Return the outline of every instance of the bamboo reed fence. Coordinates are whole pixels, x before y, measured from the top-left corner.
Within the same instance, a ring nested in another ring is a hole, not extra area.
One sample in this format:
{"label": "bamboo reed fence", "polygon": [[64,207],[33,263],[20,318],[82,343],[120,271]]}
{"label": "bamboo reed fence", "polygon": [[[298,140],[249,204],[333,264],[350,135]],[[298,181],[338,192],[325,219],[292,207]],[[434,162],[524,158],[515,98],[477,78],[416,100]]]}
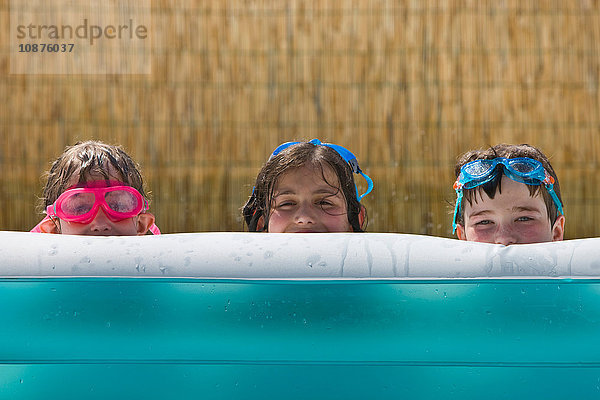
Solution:
{"label": "bamboo reed fence", "polygon": [[140,163],[152,195],[152,209],[163,232],[214,231],[238,231],[243,229],[239,211],[250,193],[256,173],[277,145],[288,140],[317,138],[345,146],[358,156],[361,166],[375,181],[375,191],[363,200],[369,212],[369,231],[416,233],[451,237],[452,170],[458,154],[502,142],[535,144],[548,155],[560,179],[567,217],[566,238],[598,236],[600,220],[600,178],[598,174],[600,147],[600,6],[597,1],[384,1],[239,1],[152,0],[151,5],[151,73],[146,75],[55,75],[10,74],[10,0],[0,0],[0,170],[0,230],[29,230],[41,217],[34,207],[44,185],[41,175],[66,146],[79,140],[96,139],[123,146]]}

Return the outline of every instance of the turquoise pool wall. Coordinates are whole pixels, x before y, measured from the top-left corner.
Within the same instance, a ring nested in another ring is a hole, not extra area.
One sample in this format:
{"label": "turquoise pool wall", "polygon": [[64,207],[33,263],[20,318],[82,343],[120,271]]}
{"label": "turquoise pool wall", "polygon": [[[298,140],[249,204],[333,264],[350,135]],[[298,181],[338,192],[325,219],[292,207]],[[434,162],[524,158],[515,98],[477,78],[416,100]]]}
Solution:
{"label": "turquoise pool wall", "polygon": [[194,398],[295,399],[320,398],[326,399],[409,398],[511,399],[596,398],[600,397],[600,347],[596,343],[600,335],[600,279],[487,279],[324,281],[258,281],[154,278],[0,278],[0,298],[2,321],[0,328],[0,395],[8,399],[56,398],[69,399],[143,398],[148,399]]}

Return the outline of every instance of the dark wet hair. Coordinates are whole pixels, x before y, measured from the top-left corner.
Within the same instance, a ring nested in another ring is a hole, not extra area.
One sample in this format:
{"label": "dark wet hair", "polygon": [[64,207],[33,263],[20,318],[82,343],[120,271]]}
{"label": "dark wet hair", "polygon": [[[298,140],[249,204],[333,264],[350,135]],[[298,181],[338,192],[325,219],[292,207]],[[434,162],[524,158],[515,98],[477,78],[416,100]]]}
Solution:
{"label": "dark wet hair", "polygon": [[[261,169],[257,177],[252,194],[244,206],[242,212],[246,224],[250,232],[256,232],[258,223],[262,216],[264,220],[262,231],[267,231],[274,189],[280,177],[291,170],[306,166],[310,166],[320,170],[324,181],[337,189],[341,190],[346,203],[348,221],[354,232],[363,232],[367,224],[366,217],[361,227],[359,216],[362,205],[358,202],[353,173],[348,163],[333,149],[329,147],[305,142],[300,142],[289,147],[267,161]],[[330,167],[339,180],[340,188],[326,181],[325,177],[325,167]]]}
{"label": "dark wet hair", "polygon": [[66,147],[64,152],[54,161],[47,175],[47,182],[44,188],[42,202],[44,211],[47,205],[53,204],[62,193],[68,189],[67,184],[78,170],[78,185],[86,183],[93,173],[102,176],[107,180],[111,180],[107,165],[111,164],[119,175],[119,180],[136,189],[146,198],[148,198],[144,190],[143,180],[138,166],[126,152],[119,146],[109,145],[99,141],[77,142],[75,145]]}
{"label": "dark wet hair", "polygon": [[[462,166],[472,161],[480,159],[511,158],[527,157],[541,162],[543,167],[554,179],[554,190],[557,196],[562,203],[559,181],[557,176],[547,157],[537,148],[528,144],[513,145],[509,144],[499,144],[484,150],[472,150],[465,153],[459,157],[455,167],[455,175],[458,179]],[[501,180],[504,173],[501,173],[489,182],[471,189],[464,189],[462,202],[456,223],[464,226],[464,217],[465,201],[468,201],[470,205],[477,202],[477,196],[482,196],[482,190],[489,198],[493,199],[497,191],[501,194]],[[553,225],[558,216],[558,209],[551,196],[545,188],[539,192],[543,185],[527,185],[527,186],[532,197],[540,192],[547,209],[548,217]],[[497,168],[503,168],[500,164]]]}

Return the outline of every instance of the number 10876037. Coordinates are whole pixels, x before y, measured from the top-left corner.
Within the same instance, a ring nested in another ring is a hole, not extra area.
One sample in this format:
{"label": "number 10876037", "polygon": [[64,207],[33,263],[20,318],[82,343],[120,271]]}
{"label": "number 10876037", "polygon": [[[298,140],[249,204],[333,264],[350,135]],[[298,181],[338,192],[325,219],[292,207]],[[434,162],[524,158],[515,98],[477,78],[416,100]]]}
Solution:
{"label": "number 10876037", "polygon": [[72,52],[75,44],[49,44],[43,43],[37,44],[19,44],[19,52],[24,53],[38,53],[36,52],[44,53],[42,52],[51,53],[59,53]]}

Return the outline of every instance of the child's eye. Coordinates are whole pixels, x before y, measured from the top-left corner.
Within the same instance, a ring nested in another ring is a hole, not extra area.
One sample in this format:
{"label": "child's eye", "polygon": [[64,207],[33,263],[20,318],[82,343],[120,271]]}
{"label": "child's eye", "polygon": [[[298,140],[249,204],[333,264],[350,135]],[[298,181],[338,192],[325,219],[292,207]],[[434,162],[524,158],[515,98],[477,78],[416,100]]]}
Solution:
{"label": "child's eye", "polygon": [[77,215],[82,215],[90,211],[90,207],[89,207],[85,205],[80,205],[70,210],[72,214]]}
{"label": "child's eye", "polygon": [[517,221],[532,221],[533,219],[533,218],[526,216],[522,216],[517,218]]}
{"label": "child's eye", "polygon": [[325,199],[320,199],[317,204],[321,206],[330,206],[334,205],[332,201]]}
{"label": "child's eye", "polygon": [[125,205],[121,203],[108,203],[110,208],[114,211],[119,212],[126,212],[131,211],[130,208]]}
{"label": "child's eye", "polygon": [[82,215],[86,213],[92,209],[93,205],[93,201],[86,201],[91,199],[86,198],[73,196],[73,198],[66,201],[62,204],[62,209],[67,213],[71,215]]}
{"label": "child's eye", "polygon": [[284,200],[276,203],[275,208],[281,209],[282,208],[290,208],[294,206],[295,204],[296,203],[290,200]]}
{"label": "child's eye", "polygon": [[493,224],[493,221],[489,220],[482,220],[477,222],[476,221],[475,225],[483,226]]}
{"label": "child's eye", "polygon": [[314,204],[324,209],[330,209],[343,207],[345,203],[343,199],[338,196],[332,195],[328,195],[321,198],[319,198],[315,199],[315,203]]}

